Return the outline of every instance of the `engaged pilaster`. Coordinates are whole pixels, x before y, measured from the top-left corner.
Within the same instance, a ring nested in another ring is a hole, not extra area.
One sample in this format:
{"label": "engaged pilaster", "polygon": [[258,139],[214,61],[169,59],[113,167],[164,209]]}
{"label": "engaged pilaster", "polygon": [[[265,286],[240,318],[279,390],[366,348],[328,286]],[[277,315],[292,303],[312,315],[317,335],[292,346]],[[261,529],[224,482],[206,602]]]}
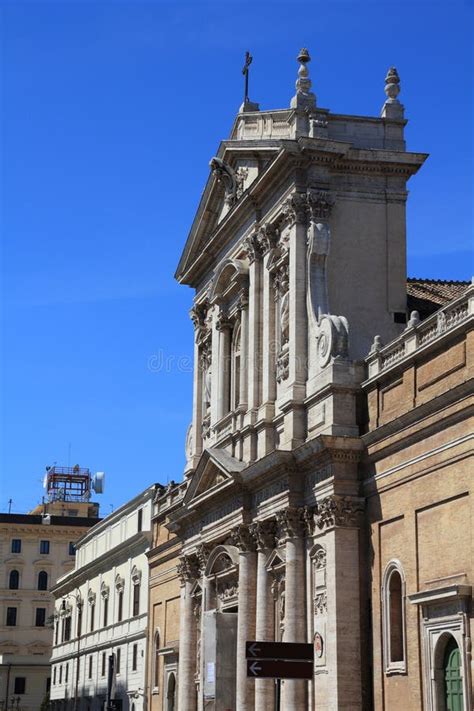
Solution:
{"label": "engaged pilaster", "polygon": [[245,646],[247,641],[255,638],[256,602],[256,561],[255,542],[248,527],[243,524],[233,529],[231,536],[232,544],[239,548],[239,580],[238,603],[237,650],[236,689],[236,711],[253,711],[255,707],[255,695],[254,682],[247,678]]}
{"label": "engaged pilaster", "polygon": [[178,565],[178,574],[180,578],[181,586],[180,619],[179,660],[179,677],[180,681],[178,691],[178,708],[192,711],[196,711],[196,695],[195,684],[196,662],[196,629],[191,592],[193,585],[199,575],[198,560],[193,556],[183,556]]}
{"label": "engaged pilaster", "polygon": [[[286,555],[285,574],[285,589],[284,642],[306,642],[305,593],[305,557],[304,534],[304,509],[296,507],[290,507],[277,513],[278,534],[280,542],[284,542]],[[282,694],[282,707],[287,711],[298,711],[305,708],[307,695],[306,682],[301,680],[286,680],[283,685]]]}
{"label": "engaged pilaster", "polygon": [[[251,533],[255,540],[257,548],[257,571],[256,594],[256,641],[273,641],[275,634],[274,603],[272,591],[272,581],[266,566],[268,558],[275,544],[276,522],[272,519],[257,522],[250,527]],[[274,707],[274,682],[270,679],[255,679],[255,711],[271,711]]]}

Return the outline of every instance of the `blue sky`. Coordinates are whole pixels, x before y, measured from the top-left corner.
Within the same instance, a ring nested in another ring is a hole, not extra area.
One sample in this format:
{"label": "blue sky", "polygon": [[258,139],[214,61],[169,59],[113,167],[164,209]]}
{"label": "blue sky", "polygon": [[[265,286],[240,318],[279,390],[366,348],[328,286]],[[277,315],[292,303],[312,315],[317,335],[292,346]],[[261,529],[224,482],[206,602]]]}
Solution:
{"label": "blue sky", "polygon": [[2,443],[0,511],[12,497],[14,511],[26,511],[42,498],[41,482],[46,464],[76,464],[107,472],[106,493],[100,498],[104,515],[154,481],[180,480],[184,462],[184,438],[191,414],[192,370],[191,290],[176,284],[173,275],[207,176],[209,159],[229,132],[243,95],[241,68],[246,49],[253,53],[249,94],[263,109],[287,107],[294,91],[299,47],[307,46],[312,54],[311,74],[319,105],[340,113],[378,115],[384,100],[383,85],[387,66],[396,65],[402,81],[401,97],[409,122],[406,132],[409,150],[431,153],[426,165],[410,183],[408,215],[408,259],[410,276],[469,279],[474,271],[469,251],[472,244],[472,5],[460,2],[411,1],[239,2],[63,2],[2,2],[1,13],[2,86],[1,164],[2,304]]}

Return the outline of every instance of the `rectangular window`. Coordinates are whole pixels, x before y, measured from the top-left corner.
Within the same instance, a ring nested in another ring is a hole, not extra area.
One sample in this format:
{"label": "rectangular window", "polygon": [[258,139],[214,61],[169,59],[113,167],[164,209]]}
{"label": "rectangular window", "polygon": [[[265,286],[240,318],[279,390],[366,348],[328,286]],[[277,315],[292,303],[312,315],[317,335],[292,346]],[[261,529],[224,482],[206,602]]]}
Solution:
{"label": "rectangular window", "polygon": [[59,619],[56,619],[55,622],[55,639],[54,644],[57,645],[58,643],[59,634],[59,630],[60,626]]}
{"label": "rectangular window", "polygon": [[133,610],[132,615],[136,617],[139,613],[139,607],[140,589],[140,585],[136,583],[133,587]]}
{"label": "rectangular window", "polygon": [[65,670],[65,683],[69,682],[68,681],[68,677],[69,665],[70,664],[66,663]]}
{"label": "rectangular window", "polygon": [[69,547],[68,551],[70,556],[74,556],[76,552],[75,545],[73,542],[69,542]]}
{"label": "rectangular window", "polygon": [[11,552],[17,554],[21,553],[21,543],[22,545],[21,539],[12,539],[11,546]]}
{"label": "rectangular window", "polygon": [[119,647],[116,651],[116,673],[118,674],[120,673],[121,655],[121,650]]}
{"label": "rectangular window", "polygon": [[62,684],[62,665],[60,665],[59,670],[59,684]]}
{"label": "rectangular window", "polygon": [[51,688],[51,679],[49,676],[46,680],[46,693],[49,693]]}
{"label": "rectangular window", "polygon": [[103,598],[103,626],[106,627],[108,623],[108,597]]}
{"label": "rectangular window", "polygon": [[92,679],[93,663],[93,655],[89,656],[88,676],[89,679]]}
{"label": "rectangular window", "polygon": [[42,608],[36,608],[36,612],[35,625],[37,627],[43,627],[45,626],[46,618],[46,608],[40,607]]}
{"label": "rectangular window", "polygon": [[106,672],[106,654],[104,651],[102,654],[102,668],[101,670],[102,676],[105,676]]}
{"label": "rectangular window", "polygon": [[94,627],[95,621],[94,622],[95,612],[95,604],[91,604],[90,607],[90,632],[92,632],[94,631]]}
{"label": "rectangular window", "polygon": [[118,622],[122,622],[123,612],[123,591],[118,592]]}
{"label": "rectangular window", "polygon": [[53,685],[57,684],[56,683],[56,667],[54,667],[53,670]]}
{"label": "rectangular window", "polygon": [[142,531],[143,519],[143,509],[139,509],[138,512],[137,528],[138,532],[141,532]]}
{"label": "rectangular window", "polygon": [[50,544],[49,540],[41,540],[40,543],[40,554],[49,554],[50,552]]}
{"label": "rectangular window", "polygon": [[17,608],[15,607],[7,607],[6,626],[16,626],[17,624]]}
{"label": "rectangular window", "polygon": [[132,654],[132,671],[136,671],[137,669],[138,646],[137,644],[136,644],[133,645]]}
{"label": "rectangular window", "polygon": [[65,618],[64,637],[64,641],[69,641],[71,638],[71,617],[69,616]]}
{"label": "rectangular window", "polygon": [[77,608],[77,637],[81,637],[82,627],[82,604],[79,604]]}
{"label": "rectangular window", "polygon": [[14,694],[25,694],[26,686],[26,678],[24,677],[15,677],[14,684]]}

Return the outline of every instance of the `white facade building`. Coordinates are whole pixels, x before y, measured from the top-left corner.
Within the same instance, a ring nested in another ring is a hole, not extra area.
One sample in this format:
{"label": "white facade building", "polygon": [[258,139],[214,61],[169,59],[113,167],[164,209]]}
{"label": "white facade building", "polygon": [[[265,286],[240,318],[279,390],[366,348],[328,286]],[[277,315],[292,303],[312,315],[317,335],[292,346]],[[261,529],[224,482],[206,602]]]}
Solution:
{"label": "white facade building", "polygon": [[55,609],[54,642],[52,658],[51,700],[54,708],[93,711],[104,708],[105,703],[113,701],[116,709],[140,711],[145,707],[145,687],[148,587],[148,564],[146,554],[150,546],[152,503],[158,485],[152,485],[95,526],[77,542],[76,568],[60,579],[52,592],[56,598]]}

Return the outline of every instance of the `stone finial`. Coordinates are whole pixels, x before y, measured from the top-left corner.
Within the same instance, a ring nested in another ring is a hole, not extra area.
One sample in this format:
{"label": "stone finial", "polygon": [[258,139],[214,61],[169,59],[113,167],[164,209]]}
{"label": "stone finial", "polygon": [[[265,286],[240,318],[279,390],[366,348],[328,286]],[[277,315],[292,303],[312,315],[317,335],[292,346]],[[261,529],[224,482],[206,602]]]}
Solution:
{"label": "stone finial", "polygon": [[382,341],[380,335],[375,335],[373,343],[371,348],[369,354],[370,355],[374,354],[381,350],[383,346]]}
{"label": "stone finial", "polygon": [[389,69],[385,78],[385,92],[388,99],[392,101],[396,100],[400,92],[400,79],[396,68],[392,66]]}
{"label": "stone finial", "polygon": [[307,49],[302,47],[296,60],[301,64],[298,71],[298,78],[296,82],[296,94],[291,101],[291,108],[311,109],[316,107],[316,95],[310,91],[312,84],[311,80],[309,77],[309,71],[307,65],[311,58]]}
{"label": "stone finial", "polygon": [[387,98],[381,112],[381,116],[384,118],[403,118],[404,114],[404,108],[398,99],[398,96],[400,92],[400,78],[396,68],[392,66],[388,70],[385,79],[385,91]]}
{"label": "stone finial", "polygon": [[420,322],[420,316],[418,311],[416,310],[415,310],[410,313],[410,318],[407,324],[407,329],[411,328],[415,328]]}

